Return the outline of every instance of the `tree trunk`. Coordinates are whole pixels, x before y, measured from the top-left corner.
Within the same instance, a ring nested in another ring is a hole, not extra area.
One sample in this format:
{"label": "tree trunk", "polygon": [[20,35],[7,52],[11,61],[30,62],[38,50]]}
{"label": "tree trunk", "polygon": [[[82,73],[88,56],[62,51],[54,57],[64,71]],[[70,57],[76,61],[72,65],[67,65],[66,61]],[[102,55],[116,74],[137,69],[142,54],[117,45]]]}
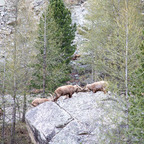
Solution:
{"label": "tree trunk", "polygon": [[92,65],[92,77],[91,75],[92,79],[92,83],[94,81],[93,77],[94,79],[94,72],[93,63]]}
{"label": "tree trunk", "polygon": [[24,97],[23,102],[24,102],[23,109],[22,121],[24,124],[25,120],[25,115],[27,106],[26,101],[27,100],[26,97],[26,92],[24,92],[24,96],[23,99]]}
{"label": "tree trunk", "polygon": [[46,12],[45,14],[44,27],[44,46],[43,59],[43,96],[45,96],[46,80],[46,47],[47,43],[45,42],[47,42],[46,35]]}
{"label": "tree trunk", "polygon": [[[2,121],[3,119],[2,126],[2,133],[1,131],[2,139],[2,144],[6,143],[5,142],[5,81],[6,67],[6,56],[5,52],[6,54],[5,42],[4,43],[4,59],[3,70],[3,74],[2,89],[2,108],[3,112]],[[6,22],[4,17],[3,16],[2,18],[4,22],[4,28],[6,23]],[[4,15],[5,17],[5,6],[4,8]],[[4,34],[4,41],[6,38],[6,37]]]}
{"label": "tree trunk", "polygon": [[2,93],[2,106],[3,114],[2,119],[3,117],[2,130],[2,144],[4,144],[5,138],[5,71],[6,73],[5,64],[5,54],[4,57],[4,65],[3,69],[4,71],[3,76],[3,80]]}
{"label": "tree trunk", "polygon": [[[14,47],[13,62],[14,62],[13,65],[13,106],[12,119],[11,134],[11,139],[10,143],[13,144],[15,144],[15,132],[16,116],[16,90],[17,92],[16,85],[16,69],[17,53],[17,41],[16,43],[17,39],[17,27],[16,29],[17,24],[16,22],[15,24],[15,28],[14,26],[15,31],[14,36]],[[18,0],[16,0],[14,7],[15,5],[15,18],[17,23],[18,5]]]}
{"label": "tree trunk", "polygon": [[128,98],[129,100],[128,93],[128,52],[129,46],[128,48],[129,39],[129,35],[128,37],[129,32],[128,25],[128,0],[126,0],[126,17],[125,32],[126,36],[125,51],[125,88],[126,102],[126,108],[127,106],[126,115],[126,132],[128,132],[129,126],[128,116],[129,114],[129,102]]}
{"label": "tree trunk", "polygon": [[14,100],[13,109],[12,120],[11,133],[11,144],[14,144],[15,142],[15,130],[16,116],[16,107],[15,96],[16,96],[14,91],[13,102]]}

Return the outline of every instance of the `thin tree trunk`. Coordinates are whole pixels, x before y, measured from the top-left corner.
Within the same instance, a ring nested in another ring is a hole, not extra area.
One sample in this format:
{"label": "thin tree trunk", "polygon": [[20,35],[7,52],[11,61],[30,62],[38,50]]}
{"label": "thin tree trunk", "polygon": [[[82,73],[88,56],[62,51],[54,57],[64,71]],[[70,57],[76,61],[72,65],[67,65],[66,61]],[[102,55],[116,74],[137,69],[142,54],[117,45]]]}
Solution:
{"label": "thin tree trunk", "polygon": [[2,101],[3,113],[3,117],[2,130],[2,144],[4,144],[5,140],[5,75],[6,71],[5,66],[6,62],[5,64],[6,60],[5,61],[6,58],[4,53],[4,65],[3,69],[4,71],[3,76],[3,80],[2,93]]}
{"label": "thin tree trunk", "polygon": [[94,81],[97,81],[97,73],[95,69],[95,73],[94,71],[95,75],[95,77]]}
{"label": "thin tree trunk", "polygon": [[47,43],[46,39],[47,41],[46,36],[46,14],[45,12],[45,16],[44,27],[44,46],[43,59],[43,96],[45,96],[46,80],[46,46],[47,44],[46,41]]}
{"label": "thin tree trunk", "polygon": [[[27,88],[27,87],[24,89],[24,93],[23,102],[24,103],[23,106],[22,121],[24,124],[25,122],[25,115],[27,107],[27,102],[26,104],[27,100],[26,94]],[[24,85],[27,86],[27,79],[28,72],[26,68],[26,65],[25,67],[26,72],[25,75],[25,81]]]}
{"label": "thin tree trunk", "polygon": [[3,118],[2,129],[2,144],[6,143],[5,142],[5,104],[4,91],[3,92],[2,97],[2,101],[3,113],[2,120]]}
{"label": "thin tree trunk", "polygon": [[15,6],[16,14],[15,13],[16,19],[15,28],[14,43],[14,55],[13,53],[14,57],[14,61],[13,72],[13,106],[12,119],[11,134],[11,139],[10,143],[13,144],[15,143],[15,131],[16,117],[16,90],[17,92],[16,87],[16,61],[17,53],[16,55],[17,50],[17,46],[16,42],[17,38],[17,31],[16,27],[17,23],[17,15],[18,9],[17,8],[18,4],[18,0],[16,0]]}
{"label": "thin tree trunk", "polygon": [[23,102],[24,102],[23,109],[22,121],[24,124],[25,120],[25,115],[27,106],[26,101],[27,100],[26,97],[26,91],[24,91],[24,95],[23,99],[24,97]]}
{"label": "thin tree trunk", "polygon": [[[120,18],[120,2],[121,0],[118,0],[118,21],[121,21],[119,19]],[[119,141],[118,142],[120,143],[121,140],[121,129],[118,127],[118,133],[119,135],[118,135]],[[120,33],[119,33],[120,30],[118,26],[118,47],[117,47],[119,49],[119,42],[120,42],[120,39],[119,36],[120,36]],[[117,70],[119,74],[121,72],[121,70],[119,65],[117,66]],[[120,84],[119,83],[117,83],[117,87],[118,89],[120,88]],[[119,92],[119,95],[120,95],[120,92]],[[119,60],[119,59],[118,59]],[[121,90],[120,91],[121,91]]]}
{"label": "thin tree trunk", "polygon": [[16,72],[15,68],[16,64],[16,45],[15,43],[14,54],[14,65],[13,80],[13,106],[12,119],[11,134],[11,144],[14,144],[15,142],[15,130],[16,116],[16,77],[15,72]]}
{"label": "thin tree trunk", "polygon": [[129,40],[128,35],[128,0],[126,0],[126,10],[127,8],[126,13],[126,45],[125,58],[125,84],[126,92],[125,90],[126,98],[127,100],[128,98],[128,38]]}
{"label": "thin tree trunk", "polygon": [[14,144],[15,142],[15,130],[16,116],[16,104],[15,100],[16,94],[14,89],[13,102],[14,102],[13,107],[12,121],[11,132],[11,144]]}
{"label": "thin tree trunk", "polygon": [[[2,84],[3,82],[2,87],[2,106],[3,112],[2,121],[3,119],[2,128],[2,134],[1,132],[2,136],[2,144],[6,143],[5,142],[5,81],[6,67],[6,56],[5,52],[6,54],[5,42],[6,36],[4,36],[4,56],[3,71],[3,80]],[[4,17],[3,16],[2,18],[4,22],[4,28],[6,23],[6,22]],[[4,15],[5,17],[5,6],[4,8]]]}
{"label": "thin tree trunk", "polygon": [[14,99],[16,100],[16,105],[19,117],[18,117],[20,121],[21,117],[20,106],[19,99],[18,98]]}
{"label": "thin tree trunk", "polygon": [[129,32],[128,29],[129,31],[128,26],[128,0],[126,0],[126,25],[125,26],[126,30],[125,28],[126,36],[126,41],[125,45],[126,43],[125,56],[125,88],[126,102],[127,107],[126,114],[126,121],[127,119],[126,124],[126,129],[128,133],[129,126],[128,122],[129,124],[128,120],[129,108],[129,104],[128,97],[129,99],[128,94],[128,52],[129,46],[128,48],[129,39],[129,35],[128,37]]}
{"label": "thin tree trunk", "polygon": [[92,82],[94,81],[93,77],[94,79],[94,72],[93,63],[92,66]]}
{"label": "thin tree trunk", "polygon": [[[118,20],[119,22],[120,14],[120,0],[118,0]],[[120,36],[119,32],[120,30],[118,25],[118,36],[117,43],[118,41],[117,52],[119,48],[119,40],[120,42],[119,36]],[[117,66],[117,69],[118,75],[121,71],[120,66],[118,64]],[[120,89],[120,85],[121,84],[117,83],[117,89]],[[120,60],[118,57],[118,62]],[[121,93],[120,91],[119,94]],[[117,81],[119,81],[118,79]]]}

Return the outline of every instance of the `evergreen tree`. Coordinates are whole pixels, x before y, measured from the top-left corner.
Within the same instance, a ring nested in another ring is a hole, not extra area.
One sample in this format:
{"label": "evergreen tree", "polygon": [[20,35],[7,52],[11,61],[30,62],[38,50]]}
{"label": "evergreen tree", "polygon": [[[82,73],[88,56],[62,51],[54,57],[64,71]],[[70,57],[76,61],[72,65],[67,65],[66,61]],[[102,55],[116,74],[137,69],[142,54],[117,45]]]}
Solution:
{"label": "evergreen tree", "polygon": [[[112,81],[113,88],[120,94],[124,94],[126,89],[125,84],[129,79],[129,89],[132,82],[129,77],[134,73],[134,69],[138,67],[139,63],[135,56],[139,53],[139,49],[137,46],[141,40],[141,30],[142,32],[141,23],[141,16],[139,12],[140,8],[139,4],[140,4],[139,0],[128,3],[128,8],[126,8],[126,0],[118,1],[119,0],[101,2],[101,0],[90,0],[89,8],[89,12],[87,16],[88,23],[85,26],[90,28],[86,31],[84,36],[87,40],[82,51],[86,51],[88,55],[85,60],[90,63],[96,74],[94,81],[102,78],[106,78]],[[126,55],[126,44],[129,48]],[[127,68],[127,77],[127,81],[125,76],[126,72]],[[126,57],[128,58],[127,61],[127,67],[126,64]],[[128,33],[125,32],[128,30]]]}
{"label": "evergreen tree", "polygon": [[53,16],[53,10],[49,5],[48,8],[43,14],[40,20],[38,35],[37,41],[36,43],[36,47],[38,51],[38,53],[36,57],[36,63],[34,66],[34,71],[32,83],[33,87],[39,88],[43,88],[43,92],[53,91],[59,85],[64,82],[62,81],[67,79],[67,70],[66,66],[62,57],[63,55],[60,48],[61,44],[61,34],[58,29],[60,29],[59,28]]}
{"label": "evergreen tree", "polygon": [[72,25],[71,13],[65,6],[62,0],[50,0],[50,7],[53,9],[54,13],[54,18],[56,22],[58,25],[59,29],[59,33],[62,33],[62,38],[60,34],[60,37],[62,41],[60,46],[63,53],[63,58],[65,59],[66,63],[69,63],[72,55],[73,55],[76,49],[75,45],[73,45],[73,41],[75,37],[76,25],[77,24]]}

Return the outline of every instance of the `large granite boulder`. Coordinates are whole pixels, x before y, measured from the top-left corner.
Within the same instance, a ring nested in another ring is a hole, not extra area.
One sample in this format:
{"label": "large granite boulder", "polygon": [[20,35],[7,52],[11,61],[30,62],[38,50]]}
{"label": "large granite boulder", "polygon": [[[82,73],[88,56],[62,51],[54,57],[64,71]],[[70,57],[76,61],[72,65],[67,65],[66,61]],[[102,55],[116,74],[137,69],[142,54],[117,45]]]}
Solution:
{"label": "large granite boulder", "polygon": [[117,127],[116,123],[120,123],[123,121],[122,117],[123,113],[118,107],[118,102],[117,98],[114,98],[108,94],[104,94],[103,92],[91,93],[93,92],[81,92],[77,94],[73,94],[72,98],[66,99],[62,97],[58,99],[57,103],[53,102],[46,102],[36,107],[29,110],[26,114],[26,120],[29,133],[33,143],[38,144],[98,144],[103,142],[110,143],[110,139],[106,135]]}

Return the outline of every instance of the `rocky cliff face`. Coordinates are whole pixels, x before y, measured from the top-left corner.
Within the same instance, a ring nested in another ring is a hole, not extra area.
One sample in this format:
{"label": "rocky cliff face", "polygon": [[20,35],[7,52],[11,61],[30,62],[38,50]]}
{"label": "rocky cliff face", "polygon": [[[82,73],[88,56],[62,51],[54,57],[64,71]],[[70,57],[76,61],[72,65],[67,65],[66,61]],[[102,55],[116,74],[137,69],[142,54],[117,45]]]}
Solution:
{"label": "rocky cliff face", "polygon": [[[15,0],[7,0],[5,3],[5,5],[0,5],[0,47],[4,47],[5,41],[6,39],[7,43],[9,40],[9,44],[12,44],[12,35],[14,31],[14,29],[13,27],[16,21],[16,17],[15,14],[16,10],[14,6],[15,2]],[[65,0],[65,2],[68,7],[71,11],[72,13],[72,17],[73,23],[77,23],[78,26],[83,24],[84,20],[84,16],[86,12],[85,7],[85,0]],[[32,16],[31,18],[37,23],[39,23],[39,20],[41,15],[43,11],[47,5],[48,4],[48,0],[26,0],[25,2],[28,10],[31,11]],[[81,42],[80,41],[81,37],[77,34],[76,35],[75,43]],[[3,53],[3,49],[0,50],[1,56]]]}
{"label": "rocky cliff face", "polygon": [[118,108],[118,99],[111,96],[102,92],[93,93],[91,92],[81,92],[77,94],[74,94],[72,98],[66,99],[63,97],[60,98],[57,103],[53,102],[46,102],[30,110],[26,114],[26,120],[30,135],[33,143],[38,144],[78,144],[82,143],[83,144],[106,143],[110,143],[110,139],[106,135],[110,133],[116,129],[116,123],[119,124],[124,120],[122,118],[123,114]]}

